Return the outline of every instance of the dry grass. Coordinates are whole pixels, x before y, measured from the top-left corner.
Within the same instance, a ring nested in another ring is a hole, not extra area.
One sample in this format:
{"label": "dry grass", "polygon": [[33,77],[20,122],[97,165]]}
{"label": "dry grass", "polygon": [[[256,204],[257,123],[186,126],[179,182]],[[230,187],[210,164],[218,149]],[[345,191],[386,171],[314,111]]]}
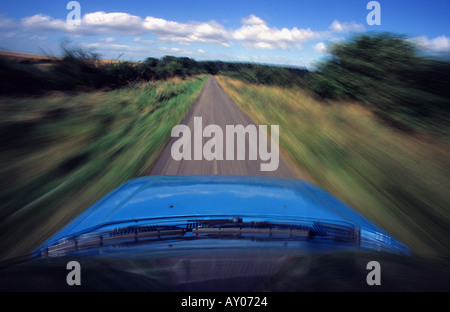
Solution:
{"label": "dry grass", "polygon": [[252,85],[220,76],[218,80],[225,90],[241,108],[259,124],[280,124],[280,146],[291,153],[299,166],[311,176],[316,183],[358,210],[421,254],[450,255],[450,196],[448,190],[450,183],[450,157],[449,140],[445,137],[436,138],[424,133],[411,135],[399,131],[385,125],[368,110],[357,103],[347,103],[337,102],[321,103],[300,89]]}

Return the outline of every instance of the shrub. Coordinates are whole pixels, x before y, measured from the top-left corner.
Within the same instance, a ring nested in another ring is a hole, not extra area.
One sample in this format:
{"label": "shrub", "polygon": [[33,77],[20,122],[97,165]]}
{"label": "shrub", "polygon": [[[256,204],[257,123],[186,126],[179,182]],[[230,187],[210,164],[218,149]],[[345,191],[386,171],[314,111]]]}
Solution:
{"label": "shrub", "polygon": [[450,100],[450,63],[445,61],[424,56],[417,47],[403,36],[389,33],[370,33],[353,37],[350,41],[331,44],[330,50],[331,58],[319,65],[317,71],[308,75],[307,81],[310,88],[319,95],[326,98],[339,99],[356,99],[369,106],[377,113],[389,119],[409,120],[425,118],[440,121],[448,120],[449,115],[448,104]]}

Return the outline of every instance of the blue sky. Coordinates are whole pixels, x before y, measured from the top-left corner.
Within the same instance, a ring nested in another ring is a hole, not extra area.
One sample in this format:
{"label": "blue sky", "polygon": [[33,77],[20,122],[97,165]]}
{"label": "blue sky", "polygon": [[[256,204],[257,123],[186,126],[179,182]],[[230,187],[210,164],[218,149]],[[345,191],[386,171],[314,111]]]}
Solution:
{"label": "blue sky", "polygon": [[432,53],[450,53],[450,0],[423,1],[399,0],[379,1],[381,9],[381,25],[367,25],[366,18],[369,11],[365,8],[369,0],[333,0],[259,1],[234,0],[222,1],[208,0],[159,1],[109,0],[96,1],[79,0],[81,11],[81,25],[69,25],[66,20],[68,12],[66,0],[54,0],[26,1],[3,1],[0,5],[0,49],[37,53],[45,52],[58,55],[61,38],[67,38],[74,43],[96,51],[104,58],[140,61],[150,56],[159,57],[165,55],[186,56],[199,60],[245,61],[309,67],[326,55],[327,43],[346,39],[353,34],[368,31],[389,31],[404,34]]}

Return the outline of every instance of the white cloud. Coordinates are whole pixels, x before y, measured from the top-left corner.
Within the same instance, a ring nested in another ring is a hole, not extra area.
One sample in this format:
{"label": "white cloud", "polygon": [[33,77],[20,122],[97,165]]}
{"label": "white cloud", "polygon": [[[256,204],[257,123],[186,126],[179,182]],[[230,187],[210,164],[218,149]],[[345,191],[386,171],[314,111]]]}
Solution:
{"label": "white cloud", "polygon": [[[225,46],[231,45],[229,32],[221,25],[213,21],[207,22],[196,22],[182,23],[148,16],[144,19],[140,17],[126,13],[118,12],[109,13],[103,12],[86,13],[81,20],[81,25],[69,25],[66,21],[39,14],[28,17],[22,19],[20,25],[23,30],[31,32],[62,32],[70,35],[85,36],[107,34],[137,35],[152,34],[156,35],[161,42],[175,42],[181,44],[188,44],[196,42],[218,44]],[[13,28],[12,21],[1,17],[0,22],[0,28]],[[146,44],[151,44],[151,41],[140,41]]]}
{"label": "white cloud", "polygon": [[61,31],[65,32],[74,30],[74,26],[72,26],[62,20],[54,19],[49,16],[39,14],[28,17],[22,18],[21,23],[22,28],[27,31],[38,32],[50,32]]}
{"label": "white cloud", "polygon": [[[249,17],[242,19],[243,26],[233,32],[233,38],[236,40],[243,41],[246,47],[258,49],[288,49],[294,47],[301,48],[304,43],[311,40],[325,38],[332,36],[333,33],[344,33],[365,31],[364,25],[353,22],[340,22],[336,20],[329,26],[329,30],[321,31],[314,31],[308,28],[300,28],[294,27],[289,29],[285,28],[280,29],[273,27],[269,27],[265,21],[254,15],[250,15]],[[316,48],[323,51],[324,47],[320,43]]]}
{"label": "white cloud", "polygon": [[443,35],[430,39],[426,36],[421,36],[414,38],[410,39],[411,41],[424,48],[435,52],[450,52],[450,38]]}
{"label": "white cloud", "polygon": [[315,32],[309,29],[300,29],[296,27],[290,29],[286,28],[279,29],[277,28],[271,28],[263,21],[259,18],[253,15],[243,20],[244,25],[233,32],[233,38],[236,40],[243,41],[246,46],[249,47],[259,49],[277,49],[275,48],[287,49],[294,46],[300,48],[303,43],[309,40],[322,37],[319,32]]}
{"label": "white cloud", "polygon": [[314,50],[317,52],[325,52],[327,51],[327,47],[326,46],[323,42],[320,42],[315,45],[314,46]]}
{"label": "white cloud", "polygon": [[243,25],[244,24],[255,25],[260,24],[266,24],[266,22],[260,18],[252,14],[248,17],[241,20]]}
{"label": "white cloud", "polygon": [[81,25],[70,25],[64,20],[55,19],[49,16],[38,14],[28,17],[22,18],[20,25],[23,30],[31,32],[62,32],[68,34],[83,36],[90,35],[94,35],[110,33],[115,33],[129,35],[135,35],[144,33],[145,31],[142,25],[143,21],[140,17],[135,16],[125,13],[114,13],[97,12],[84,15],[81,20]]}
{"label": "white cloud", "polygon": [[358,24],[354,22],[347,23],[349,22],[340,22],[336,20],[334,20],[332,24],[328,28],[333,32],[343,33],[344,32],[360,32],[365,31],[365,27],[361,24]]}
{"label": "white cloud", "polygon": [[98,12],[90,13],[84,15],[82,19],[82,24],[101,26],[111,27],[114,26],[121,27],[133,25],[139,25],[142,23],[142,19],[139,17],[131,15],[127,13],[118,12],[108,13],[102,11]]}
{"label": "white cloud", "polygon": [[127,13],[117,12],[110,13],[100,12],[95,12],[86,14],[82,18],[80,28],[81,31],[100,33],[118,33],[122,34],[135,35],[144,33],[143,22],[142,18]]}
{"label": "white cloud", "polygon": [[189,33],[187,25],[173,21],[169,21],[161,18],[149,17],[145,17],[144,27],[151,32],[162,35],[181,34],[186,35]]}
{"label": "white cloud", "polygon": [[231,45],[228,32],[224,28],[223,26],[213,21],[207,23],[203,22],[177,23],[179,22],[165,20],[160,18],[146,17],[144,24],[145,29],[154,34],[158,35],[159,40],[163,42],[175,42],[184,44],[188,44],[196,42],[201,43],[206,43],[219,44],[225,46]]}

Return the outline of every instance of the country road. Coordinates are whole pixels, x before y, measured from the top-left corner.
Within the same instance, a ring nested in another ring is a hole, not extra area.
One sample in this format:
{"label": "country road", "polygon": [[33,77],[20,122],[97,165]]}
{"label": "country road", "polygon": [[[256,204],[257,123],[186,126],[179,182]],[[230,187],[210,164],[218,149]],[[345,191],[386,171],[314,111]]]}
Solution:
{"label": "country road", "polygon": [[[279,158],[279,164],[276,170],[272,171],[261,171],[261,164],[271,162],[268,160],[261,160],[259,152],[256,160],[251,160],[249,154],[252,149],[257,149],[258,142],[249,141],[249,136],[245,138],[245,160],[238,160],[235,156],[233,161],[224,156],[222,161],[217,159],[209,160],[204,159],[198,160],[194,160],[194,132],[200,133],[207,125],[217,125],[223,130],[225,135],[225,130],[227,125],[241,125],[245,127],[249,125],[254,125],[259,133],[259,129],[254,123],[249,116],[242,111],[225,92],[214,77],[210,77],[205,84],[198,99],[181,123],[189,127],[191,134],[190,140],[192,144],[190,160],[183,159],[179,160],[175,160],[172,156],[171,151],[173,144],[180,138],[176,137],[172,137],[162,152],[150,171],[148,175],[238,175],[261,176],[283,177],[290,178],[302,178],[302,174],[293,166],[289,166],[285,158],[280,151]],[[202,126],[199,130],[199,125],[197,122],[197,129],[194,129],[194,117],[201,117]],[[223,140],[223,155],[226,155],[225,137]],[[203,136],[203,145],[212,138]],[[234,150],[236,153],[237,147],[237,140],[235,140]],[[267,125],[268,131],[270,134],[271,125]],[[268,141],[268,152],[271,146]],[[279,129],[281,137],[283,129]]]}

